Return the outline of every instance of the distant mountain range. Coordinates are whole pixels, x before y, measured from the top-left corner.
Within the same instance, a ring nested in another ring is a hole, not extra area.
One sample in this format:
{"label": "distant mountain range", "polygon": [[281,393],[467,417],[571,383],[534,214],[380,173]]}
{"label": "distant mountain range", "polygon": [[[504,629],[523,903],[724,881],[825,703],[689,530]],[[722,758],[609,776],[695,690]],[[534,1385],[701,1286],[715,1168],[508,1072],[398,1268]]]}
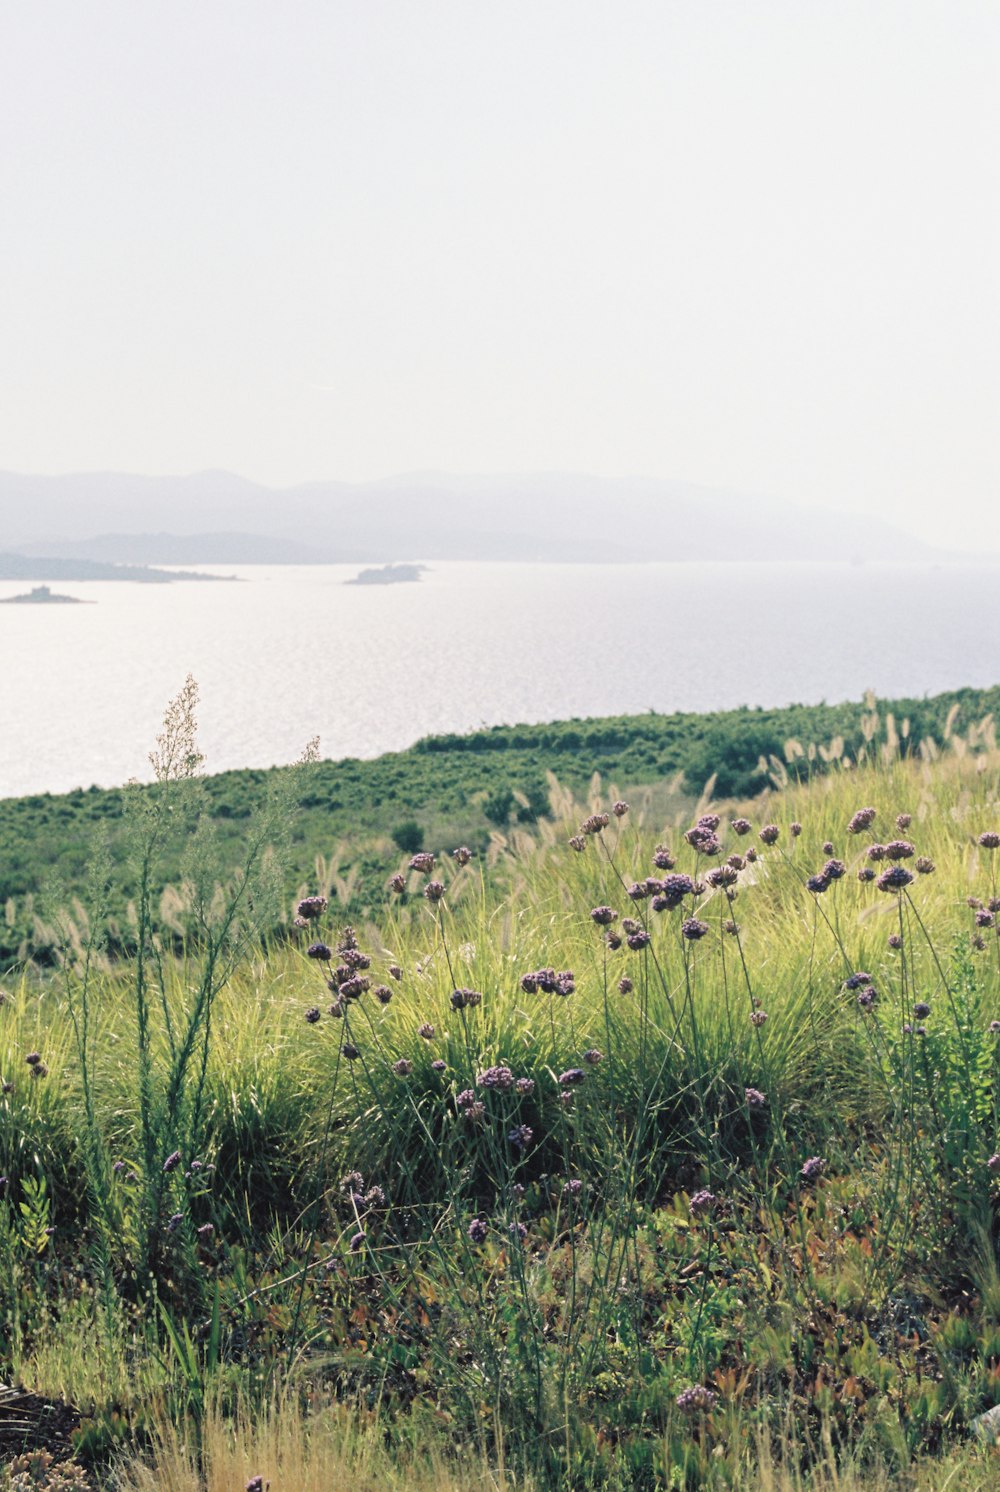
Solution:
{"label": "distant mountain range", "polygon": [[101,473],[55,476],[0,474],[0,548],[25,555],[132,564],[367,563],[399,559],[517,561],[939,560],[963,556],[942,554],[900,530],[870,517],[801,508],[692,484],[637,478],[608,479],[556,473],[487,477],[416,474],[367,483],[316,482],[275,490],[221,470],[173,478]]}

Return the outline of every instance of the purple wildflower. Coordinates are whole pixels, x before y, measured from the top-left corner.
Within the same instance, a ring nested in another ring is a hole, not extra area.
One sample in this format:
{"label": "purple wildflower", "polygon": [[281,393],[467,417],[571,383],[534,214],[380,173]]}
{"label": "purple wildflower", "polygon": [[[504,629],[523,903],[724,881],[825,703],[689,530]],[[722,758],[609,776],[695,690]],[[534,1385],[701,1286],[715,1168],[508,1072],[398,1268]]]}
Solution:
{"label": "purple wildflower", "polygon": [[632,992],[634,988],[633,981],[627,976],[623,976],[618,982],[617,986],[619,993],[624,995]]}
{"label": "purple wildflower", "polygon": [[915,847],[909,841],[901,840],[892,840],[885,845],[885,857],[893,862],[911,858],[915,855]]}
{"label": "purple wildflower", "polygon": [[707,1189],[702,1189],[690,1196],[690,1210],[695,1215],[710,1212],[717,1202],[717,1196]]}
{"label": "purple wildflower", "polygon": [[762,1108],[766,1106],[766,1098],[763,1092],[753,1087],[747,1087],[745,1090],[745,1099],[748,1107],[752,1109],[758,1108]]}
{"label": "purple wildflower", "polygon": [[319,961],[330,962],[332,955],[332,951],[328,945],[321,941],[317,941],[309,945],[306,951],[308,957]]}
{"label": "purple wildflower", "polygon": [[433,903],[441,900],[444,894],[445,888],[443,882],[433,879],[428,881],[424,888],[423,895],[428,901]]}
{"label": "purple wildflower", "polygon": [[410,870],[423,874],[429,875],[434,868],[435,858],[433,854],[429,852],[423,851],[413,855],[409,863]]}
{"label": "purple wildflower", "polygon": [[809,876],[806,882],[806,889],[812,893],[818,895],[823,893],[829,888],[830,880],[824,873],[820,872]]}
{"label": "purple wildflower", "polygon": [[427,1041],[433,1040],[436,1033],[434,1025],[424,1022],[417,1029],[418,1036]]}
{"label": "purple wildflower", "polygon": [[365,1244],[365,1235],[363,1231],[358,1231],[350,1238],[349,1249],[351,1253],[356,1254],[360,1252]]}
{"label": "purple wildflower", "polygon": [[515,1080],[512,1071],[508,1066],[501,1065],[491,1067],[476,1074],[476,1085],[482,1088],[509,1091],[512,1087]]}
{"label": "purple wildflower", "polygon": [[799,837],[803,831],[803,827],[801,823],[797,821],[794,821],[789,824],[789,832],[792,837],[795,838]]}
{"label": "purple wildflower", "polygon": [[685,1414],[708,1413],[715,1407],[718,1396],[714,1391],[701,1385],[696,1385],[686,1389],[677,1395],[675,1401],[676,1407]]}
{"label": "purple wildflower", "polygon": [[777,842],[780,832],[777,825],[769,824],[761,828],[758,836],[763,844],[770,846]]}
{"label": "purple wildflower", "polygon": [[352,1042],[345,1042],[342,1047],[342,1053],[345,1059],[352,1061],[357,1060],[360,1055],[359,1049]]}
{"label": "purple wildflower", "polygon": [[761,1009],[754,1009],[750,1014],[750,1022],[755,1028],[759,1028],[763,1026],[767,1020],[767,1013]]}
{"label": "purple wildflower", "polygon": [[461,868],[469,864],[472,858],[472,851],[466,846],[459,846],[451,852],[453,858]]}
{"label": "purple wildflower", "polygon": [[392,1064],[392,1070],[395,1075],[403,1077],[408,1076],[412,1073],[413,1068],[413,1064],[411,1060],[406,1058],[400,1058]]}
{"label": "purple wildflower", "polygon": [[488,1227],[485,1219],[478,1217],[474,1217],[470,1223],[468,1229],[468,1236],[472,1243],[478,1245],[484,1243],[488,1235]]}
{"label": "purple wildflower", "polygon": [[913,1011],[914,1016],[919,1019],[925,1018],[931,1013],[931,1005],[923,1000],[914,1004]]}
{"label": "purple wildflower", "polygon": [[877,814],[875,807],[867,807],[856,810],[847,827],[847,832],[851,834],[857,834],[869,828],[876,818]]}
{"label": "purple wildflower", "polygon": [[618,913],[608,906],[599,906],[592,909],[590,915],[592,920],[599,926],[608,926],[612,923],[617,920]]}
{"label": "purple wildflower", "polygon": [[304,1018],[307,1023],[314,1024],[318,1022],[321,1018],[321,1013],[318,1007],[311,1007],[304,1012]]}
{"label": "purple wildflower", "polygon": [[935,862],[927,856],[918,856],[915,861],[915,868],[919,874],[923,875],[932,874],[936,870]]}
{"label": "purple wildflower", "polygon": [[215,1231],[213,1223],[207,1222],[196,1229],[196,1234],[198,1238],[207,1243],[213,1236]]}
{"label": "purple wildflower", "polygon": [[903,947],[903,939],[901,934],[897,933],[888,934],[887,945],[890,949],[897,950]]}
{"label": "purple wildflower", "polygon": [[827,1164],[825,1158],[815,1155],[808,1158],[801,1168],[800,1174],[803,1180],[810,1181],[820,1175],[825,1169]]}
{"label": "purple wildflower", "polygon": [[174,1171],[180,1163],[181,1159],[181,1152],[177,1150],[167,1156],[163,1164],[162,1169],[164,1173],[168,1174]]}
{"label": "purple wildflower", "polygon": [[568,842],[569,846],[575,851],[579,853],[585,849],[585,841],[583,837],[579,835],[571,836]]}
{"label": "purple wildflower", "polygon": [[566,1070],[558,1078],[559,1085],[563,1087],[568,1087],[581,1084],[585,1081],[586,1075],[582,1069],[576,1068]]}
{"label": "purple wildflower", "polygon": [[616,800],[612,806],[612,812],[619,820],[629,813],[629,804],[623,800]]}
{"label": "purple wildflower", "polygon": [[583,1058],[584,1062],[591,1066],[597,1066],[603,1059],[603,1054],[599,1049],[593,1048],[583,1052]]}
{"label": "purple wildflower", "polygon": [[699,940],[710,931],[708,924],[694,917],[685,920],[681,925],[681,933],[684,938],[693,941]]}
{"label": "purple wildflower", "polygon": [[657,869],[665,871],[669,871],[673,869],[676,863],[675,859],[667,846],[661,844],[656,846],[653,857],[653,862]]}
{"label": "purple wildflower", "polygon": [[881,873],[877,878],[876,883],[877,889],[884,892],[900,892],[912,883],[914,878],[911,872],[899,864],[892,866]]}
{"label": "purple wildflower", "polygon": [[866,883],[875,879],[876,873],[873,867],[867,866],[863,866],[857,872],[857,878],[859,882]]}
{"label": "purple wildflower", "polygon": [[447,1063],[442,1059],[436,1059],[431,1064],[432,1070],[436,1072],[444,1072],[447,1067]]}
{"label": "purple wildflower", "polygon": [[736,817],[731,822],[731,827],[734,833],[742,837],[749,833],[753,827],[751,823],[746,817]]}
{"label": "purple wildflower", "polygon": [[531,1144],[533,1137],[533,1131],[531,1127],[526,1125],[516,1126],[508,1132],[507,1139],[511,1146],[519,1152],[523,1152]]}
{"label": "purple wildflower", "polygon": [[993,831],[985,831],[979,835],[978,840],[979,845],[984,848],[991,851],[1000,847],[1000,833]]}
{"label": "purple wildflower", "polygon": [[514,1221],[509,1224],[508,1231],[511,1237],[522,1242],[527,1238],[527,1227],[522,1223],[518,1221]]}
{"label": "purple wildflower", "polygon": [[562,1187],[562,1196],[568,1198],[576,1198],[581,1194],[583,1187],[583,1182],[579,1179],[574,1178],[566,1181]]}
{"label": "purple wildflower", "polygon": [[165,1231],[169,1234],[174,1233],[183,1221],[183,1213],[179,1212],[174,1212],[165,1225]]}
{"label": "purple wildflower", "polygon": [[372,993],[380,1004],[387,1005],[391,1000],[393,996],[393,992],[389,986],[382,984],[378,984],[373,987]]}
{"label": "purple wildflower", "polygon": [[529,1077],[523,1076],[516,1080],[515,1085],[516,1091],[522,1096],[529,1096],[533,1093],[535,1086],[534,1080]]}

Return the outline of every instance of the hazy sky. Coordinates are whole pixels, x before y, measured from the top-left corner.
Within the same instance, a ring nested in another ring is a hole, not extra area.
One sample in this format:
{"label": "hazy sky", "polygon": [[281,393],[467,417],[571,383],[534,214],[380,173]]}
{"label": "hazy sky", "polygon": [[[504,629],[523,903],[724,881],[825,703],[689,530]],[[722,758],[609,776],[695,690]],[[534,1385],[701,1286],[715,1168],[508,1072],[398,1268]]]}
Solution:
{"label": "hazy sky", "polygon": [[369,478],[414,469],[491,472],[549,468],[673,477],[878,512],[932,539],[1000,547],[1000,227],[1000,3],[996,0],[256,0],[0,0],[0,467],[37,472],[114,468],[164,474],[221,466],[273,484],[319,477]]}

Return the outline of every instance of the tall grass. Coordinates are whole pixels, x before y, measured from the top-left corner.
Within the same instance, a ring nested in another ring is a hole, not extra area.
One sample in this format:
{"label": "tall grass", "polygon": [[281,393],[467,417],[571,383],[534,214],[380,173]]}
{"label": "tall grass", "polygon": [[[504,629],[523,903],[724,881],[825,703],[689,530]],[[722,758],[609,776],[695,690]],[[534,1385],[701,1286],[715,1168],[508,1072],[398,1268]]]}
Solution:
{"label": "tall grass", "polygon": [[[0,1229],[10,1363],[39,1387],[71,1386],[74,1354],[56,1339],[92,1337],[93,1360],[74,1392],[91,1396],[93,1446],[107,1444],[112,1399],[141,1417],[158,1398],[158,1486],[216,1485],[253,1472],[255,1435],[288,1485],[451,1473],[407,1450],[407,1425],[481,1443],[486,1465],[547,1486],[705,1486],[778,1485],[851,1486],[852,1464],[895,1475],[990,1403],[1000,1372],[1000,1256],[998,1250],[1000,943],[996,928],[1000,770],[996,752],[932,762],[873,760],[743,806],[702,803],[682,822],[664,826],[639,796],[630,809],[602,791],[557,829],[495,837],[489,857],[387,864],[383,915],[361,928],[339,926],[322,888],[300,906],[297,942],[261,946],[287,803],[275,800],[248,832],[244,870],[227,879],[199,822],[193,692],[176,701],[155,755],[158,791],[144,796],[132,830],[136,957],[119,965],[104,956],[101,907],[113,867],[98,858],[82,913],[63,918],[62,968],[41,981],[27,971],[0,1010],[0,1058],[7,1081],[0,1138],[8,1182]],[[329,1394],[385,1420],[367,1439],[335,1414],[300,1425],[307,1370]],[[163,907],[152,894],[159,845],[177,828],[190,839],[189,875]],[[799,1461],[773,1461],[791,1422]],[[898,887],[858,878],[897,867]],[[162,919],[185,950],[167,955]],[[85,1284],[66,1296],[65,1269]]]}

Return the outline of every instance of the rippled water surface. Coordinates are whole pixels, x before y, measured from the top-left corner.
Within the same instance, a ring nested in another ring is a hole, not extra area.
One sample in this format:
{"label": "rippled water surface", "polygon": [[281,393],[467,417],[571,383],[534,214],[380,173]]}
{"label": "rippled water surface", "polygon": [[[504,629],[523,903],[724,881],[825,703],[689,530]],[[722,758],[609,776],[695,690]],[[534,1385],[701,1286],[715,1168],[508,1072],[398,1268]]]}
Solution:
{"label": "rippled water surface", "polygon": [[[148,773],[147,757],[167,703],[191,671],[201,686],[201,742],[211,770],[289,762],[318,733],[324,756],[375,756],[431,732],[599,714],[857,699],[868,685],[887,695],[921,695],[966,684],[981,686],[1000,682],[1000,569],[983,567],[720,564],[604,566],[440,563],[418,583],[383,587],[345,586],[358,567],[240,567],[238,584],[59,583],[52,588],[96,602],[93,606],[0,606],[4,710],[0,724],[0,796],[116,783]],[[26,590],[25,584],[1,582],[0,598]]]}

